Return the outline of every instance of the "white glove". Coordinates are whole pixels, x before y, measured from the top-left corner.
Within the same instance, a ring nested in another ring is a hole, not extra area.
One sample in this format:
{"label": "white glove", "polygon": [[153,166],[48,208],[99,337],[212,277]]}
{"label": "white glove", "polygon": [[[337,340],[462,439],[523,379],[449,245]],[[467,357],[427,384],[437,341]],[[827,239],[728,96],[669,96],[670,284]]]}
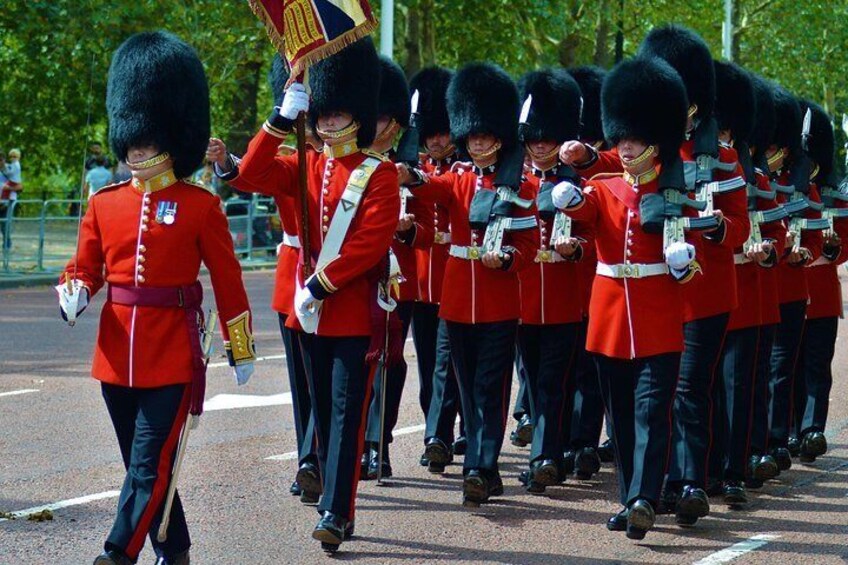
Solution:
{"label": "white glove", "polygon": [[252,362],[234,366],[233,368],[237,386],[241,386],[247,384],[250,378],[254,373],[255,368],[253,362]]}
{"label": "white glove", "polygon": [[680,271],[687,269],[695,257],[695,249],[693,245],[683,242],[676,242],[671,244],[666,248],[664,253],[667,265],[673,270]]}
{"label": "white glove", "polygon": [[60,307],[64,318],[73,320],[84,311],[88,304],[88,291],[83,285],[82,281],[75,279],[72,282],[72,287],[70,291],[66,283],[61,284],[54,287],[59,296]]}
{"label": "white glove", "polygon": [[306,285],[302,287],[298,284],[294,299],[295,313],[305,333],[314,334],[317,330],[319,318],[320,308],[322,301],[317,300]]}
{"label": "white glove", "polygon": [[573,207],[579,204],[583,199],[582,191],[578,187],[567,181],[562,181],[552,188],[552,201],[555,207],[559,209],[565,209]]}
{"label": "white glove", "polygon": [[279,109],[280,115],[289,120],[294,121],[300,112],[308,112],[309,106],[309,97],[304,86],[299,83],[294,83],[286,90],[282,104]]}

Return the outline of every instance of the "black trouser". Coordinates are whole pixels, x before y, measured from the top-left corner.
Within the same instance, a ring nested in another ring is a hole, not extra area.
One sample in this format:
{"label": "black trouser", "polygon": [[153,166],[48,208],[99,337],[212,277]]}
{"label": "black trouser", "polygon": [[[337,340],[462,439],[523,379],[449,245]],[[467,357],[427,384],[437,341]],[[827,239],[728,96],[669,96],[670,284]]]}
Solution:
{"label": "black trouser", "polygon": [[769,387],[770,394],[768,448],[787,448],[791,419],[792,387],[805,320],[806,300],[780,304],[781,323],[777,325],[771,356],[771,371]]}
{"label": "black trouser", "polygon": [[433,378],[432,397],[427,417],[425,435],[425,442],[432,438],[437,438],[450,447],[454,441],[454,427],[458,413],[460,417],[459,436],[465,436],[464,419],[461,408],[461,402],[458,383],[451,356],[450,343],[446,321],[440,319],[437,332],[436,351],[436,362]]}
{"label": "black trouser", "polygon": [[505,433],[512,379],[512,369],[517,327],[517,320],[499,322],[471,324],[447,322],[452,357],[458,379],[468,444],[464,460],[464,472],[475,469],[492,473],[496,471]]}
{"label": "black trouser", "polygon": [[648,500],[655,508],[659,499],[667,463],[671,430],[671,407],[680,364],[680,353],[670,353],[630,360],[616,359],[598,355],[596,359],[607,418],[612,428],[615,450],[621,503],[625,506],[640,498]]}
{"label": "black trouser", "polygon": [[585,350],[588,320],[584,319],[580,326],[575,362],[572,371],[574,384],[575,382],[570,436],[565,443],[572,449],[578,449],[598,446],[603,425],[604,413],[603,397],[601,393],[597,366],[592,355]]}
{"label": "black trouser", "polygon": [[518,378],[518,382],[519,386],[512,414],[514,419],[518,422],[525,415],[531,414],[531,406],[532,398],[526,386],[526,371],[522,357],[516,343],[515,348],[515,368]]}
{"label": "black trouser", "polygon": [[360,460],[363,448],[365,419],[374,371],[364,360],[370,343],[370,337],[327,337],[301,333],[300,338],[308,380],[318,442],[318,454],[323,477],[323,493],[318,508],[319,512],[328,511],[350,520],[354,520],[356,491],[359,480]]}
{"label": "black trouser", "polygon": [[525,384],[531,399],[531,414],[534,427],[534,434],[530,457],[530,462],[542,459],[562,460],[563,454],[562,438],[566,435],[570,420],[565,414],[568,377],[574,360],[579,327],[579,322],[569,324],[531,325],[526,324],[518,326],[518,345],[525,367]]}
{"label": "black trouser", "polygon": [[[384,423],[384,442],[386,453],[388,450],[388,446],[393,440],[392,431],[397,423],[408,367],[404,356],[396,365],[389,367],[386,376],[386,391]],[[373,385],[373,392],[369,409],[366,436],[366,441],[376,443],[380,442],[381,397],[383,382],[381,375],[382,368],[378,366]],[[412,317],[414,302],[407,301],[398,303],[396,311],[402,321],[402,342],[404,346],[408,335]]]}
{"label": "black trouser", "polygon": [[727,332],[721,362],[718,369],[719,376],[716,380],[713,392],[713,444],[710,455],[710,478],[739,481],[745,480],[752,416],[752,405],[757,368],[757,353],[760,327],[756,326]]}
{"label": "black trouser", "polygon": [[712,388],[730,314],[725,314],[695,320],[684,324],[684,350],[681,358],[679,379],[674,400],[674,421],[671,458],[668,474],[669,483],[675,487],[685,484],[691,484],[703,488],[706,482],[711,435]]}
{"label": "black trouser", "polygon": [[761,325],[757,353],[756,376],[753,389],[753,398],[752,417],[750,437],[750,454],[755,455],[764,455],[767,447],[768,427],[769,397],[769,387],[771,367],[771,355],[777,324]]}
{"label": "black trouser", "polygon": [[285,327],[287,316],[278,312],[278,320],[285,352],[287,369],[292,400],[299,463],[303,463],[307,461],[317,463],[315,452],[315,437],[308,383],[297,331]]}
{"label": "black trouser", "polygon": [[191,543],[179,495],[175,493],[167,531],[167,540],[163,543],[158,542],[157,536],[175,457],[182,429],[187,417],[190,398],[190,386],[183,384],[152,388],[132,388],[102,383],[102,394],[116,433],[124,465],[127,471],[119,499],[117,513],[114,524],[105,544],[105,550],[118,550],[135,562],[143,546],[145,537],[149,536],[157,557],[171,558],[189,549]]}
{"label": "black trouser", "polygon": [[436,364],[437,337],[439,324],[438,314],[440,305],[420,302],[416,302],[413,309],[412,324],[413,339],[416,351],[419,379],[419,402],[423,415],[427,417],[433,393],[433,380]]}
{"label": "black trouser", "polygon": [[834,355],[838,328],[838,316],[807,320],[804,329],[799,360],[799,370],[797,371],[796,388],[800,388],[799,381],[804,384],[805,395],[802,403],[796,403],[795,409],[797,412],[795,417],[799,424],[799,438],[810,432],[824,432],[828,415],[829,397],[833,379],[831,366]]}

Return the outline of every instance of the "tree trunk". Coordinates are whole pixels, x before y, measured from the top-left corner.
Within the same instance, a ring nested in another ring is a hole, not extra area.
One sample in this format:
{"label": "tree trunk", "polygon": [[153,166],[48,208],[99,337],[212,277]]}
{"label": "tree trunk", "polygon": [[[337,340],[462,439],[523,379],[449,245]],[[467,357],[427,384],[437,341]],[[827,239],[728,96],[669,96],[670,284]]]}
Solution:
{"label": "tree trunk", "polygon": [[610,25],[610,0],[600,0],[598,18],[595,36],[595,45],[593,57],[593,63],[600,66],[604,67],[608,66],[610,57],[609,43]]}
{"label": "tree trunk", "polygon": [[616,21],[615,50],[614,53],[614,62],[618,63],[623,60],[624,26],[624,4],[625,0],[619,0],[618,7],[618,11]]}
{"label": "tree trunk", "polygon": [[231,104],[233,121],[227,136],[227,146],[233,152],[240,155],[246,151],[248,143],[255,133],[257,128],[257,108],[258,94],[261,75],[265,44],[258,41],[252,57],[240,63],[234,72],[234,78],[238,88],[233,94]]}
{"label": "tree trunk", "polygon": [[407,7],[406,29],[404,45],[406,54],[405,69],[407,76],[411,76],[421,69],[421,20],[419,10],[418,2],[410,2]]}
{"label": "tree trunk", "polygon": [[742,30],[740,27],[740,23],[742,4],[742,0],[732,0],[732,12],[731,23],[732,29],[730,35],[732,39],[731,52],[731,57],[732,61],[742,66],[741,55],[740,45],[742,37]]}
{"label": "tree trunk", "polygon": [[421,36],[421,58],[422,66],[435,65],[437,57],[436,50],[436,33],[434,21],[434,0],[419,0],[419,10],[422,23]]}

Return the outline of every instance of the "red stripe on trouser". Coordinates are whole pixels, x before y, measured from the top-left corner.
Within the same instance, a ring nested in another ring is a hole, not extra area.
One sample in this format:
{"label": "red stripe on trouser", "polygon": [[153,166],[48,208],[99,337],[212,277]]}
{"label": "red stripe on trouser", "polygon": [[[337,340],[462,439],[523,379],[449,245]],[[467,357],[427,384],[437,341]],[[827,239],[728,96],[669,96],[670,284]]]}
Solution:
{"label": "red stripe on trouser", "polygon": [[160,453],[159,462],[157,469],[157,474],[151,496],[126,549],[127,556],[134,560],[138,557],[156,512],[160,511],[171,478],[172,456],[179,440],[183,426],[187,417],[191,395],[189,393],[190,386],[186,385],[182,399],[170,432]]}
{"label": "red stripe on trouser", "polygon": [[[364,402],[361,407],[361,413],[360,424],[357,435],[357,450],[356,463],[353,476],[353,485],[351,491],[351,497],[349,503],[350,513],[348,520],[353,522],[355,515],[355,502],[361,474],[361,466],[359,462],[364,451],[364,447],[367,424],[368,407],[370,407],[373,383],[378,364],[374,363],[369,366]],[[386,383],[382,383],[384,387]]]}

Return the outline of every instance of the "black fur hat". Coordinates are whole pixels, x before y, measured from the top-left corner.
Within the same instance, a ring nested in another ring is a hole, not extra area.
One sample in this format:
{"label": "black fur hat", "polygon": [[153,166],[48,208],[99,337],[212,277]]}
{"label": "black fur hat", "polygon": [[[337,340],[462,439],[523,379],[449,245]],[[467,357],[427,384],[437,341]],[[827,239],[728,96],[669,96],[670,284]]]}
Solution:
{"label": "black fur hat", "polygon": [[378,112],[378,98],[380,90],[380,62],[372,41],[369,36],[355,42],[333,55],[311,66],[308,72],[310,91],[310,103],[309,118],[312,129],[317,131],[317,120],[320,115],[335,112],[343,112],[350,113],[360,126],[357,137],[358,146],[364,148],[371,145],[375,137]]}
{"label": "black fur hat", "polygon": [[432,66],[420,70],[410,81],[410,92],[419,91],[417,124],[422,142],[433,135],[450,132],[450,122],[448,116],[446,95],[449,84],[455,73],[447,68],[436,66]]}
{"label": "black fur hat", "polygon": [[520,100],[522,103],[532,94],[532,103],[527,122],[522,128],[522,137],[525,142],[540,141],[555,141],[560,144],[568,140],[578,139],[580,131],[581,93],[578,84],[563,68],[550,68],[526,73],[519,81]]}
{"label": "black fur hat", "polygon": [[735,64],[716,60],[714,63],[716,80],[716,97],[715,116],[720,130],[731,130],[733,137],[738,140],[750,143],[756,116],[756,100],[753,86],[749,73]]}
{"label": "black fur hat", "polygon": [[664,59],[678,72],[686,87],[689,103],[698,106],[697,117],[703,120],[711,116],[714,109],[716,91],[713,59],[708,46],[699,34],[686,27],[671,24],[652,29],[644,39],[639,50],[639,55],[652,55]]}
{"label": "black fur hat", "polygon": [[685,86],[676,71],[661,59],[654,57],[638,57],[619,64],[611,70],[604,81],[601,94],[602,106],[602,120],[606,139],[613,145],[626,138],[635,138],[652,145],[659,144],[661,161],[667,162],[679,155],[679,149],[685,137],[688,105]]}
{"label": "black fur hat", "polygon": [[835,144],[835,139],[833,125],[829,116],[821,106],[808,100],[800,100],[802,116],[809,110],[811,111],[811,124],[807,147],[807,153],[812,161],[819,165],[820,169],[818,177],[823,178],[830,174],[833,167]]}
{"label": "black fur hat", "polygon": [[410,92],[404,72],[398,64],[385,56],[381,55],[380,60],[381,75],[378,108],[378,116],[390,116],[404,128],[408,127],[410,115]]}
{"label": "black fur hat", "polygon": [[289,79],[290,74],[287,66],[278,52],[274,57],[267,77],[274,101],[274,105],[278,106],[282,104],[286,84]]}
{"label": "black fur hat", "polygon": [[126,160],[128,151],[132,146],[155,145],[162,152],[168,152],[174,161],[174,172],[178,178],[188,177],[202,164],[210,133],[209,90],[203,66],[194,49],[171,33],[156,31],[136,34],[127,39],[114,53],[109,71],[106,102],[109,121],[109,141],[113,152],[121,161]]}
{"label": "black fur hat", "polygon": [[772,91],[775,103],[776,121],[776,127],[772,143],[780,147],[788,147],[791,154],[795,154],[801,149],[802,127],[802,115],[797,99],[784,88],[776,83],[772,83]]}
{"label": "black fur hat", "polygon": [[775,103],[772,88],[766,80],[757,75],[750,74],[756,102],[756,111],[754,127],[749,140],[749,145],[754,151],[755,157],[764,154],[774,139],[776,123]]}
{"label": "black fur hat", "polygon": [[447,93],[447,104],[451,127],[451,134],[456,146],[465,149],[467,137],[472,134],[490,134],[499,139],[504,149],[509,149],[517,143],[517,125],[520,107],[517,88],[511,77],[502,68],[490,63],[471,63],[459,70],[449,85]]}
{"label": "black fur hat", "polygon": [[583,105],[581,121],[582,125],[580,135],[581,139],[592,142],[602,141],[604,137],[603,128],[601,120],[601,87],[607,71],[597,66],[588,65],[568,69],[569,74],[574,78],[580,89],[583,100]]}

